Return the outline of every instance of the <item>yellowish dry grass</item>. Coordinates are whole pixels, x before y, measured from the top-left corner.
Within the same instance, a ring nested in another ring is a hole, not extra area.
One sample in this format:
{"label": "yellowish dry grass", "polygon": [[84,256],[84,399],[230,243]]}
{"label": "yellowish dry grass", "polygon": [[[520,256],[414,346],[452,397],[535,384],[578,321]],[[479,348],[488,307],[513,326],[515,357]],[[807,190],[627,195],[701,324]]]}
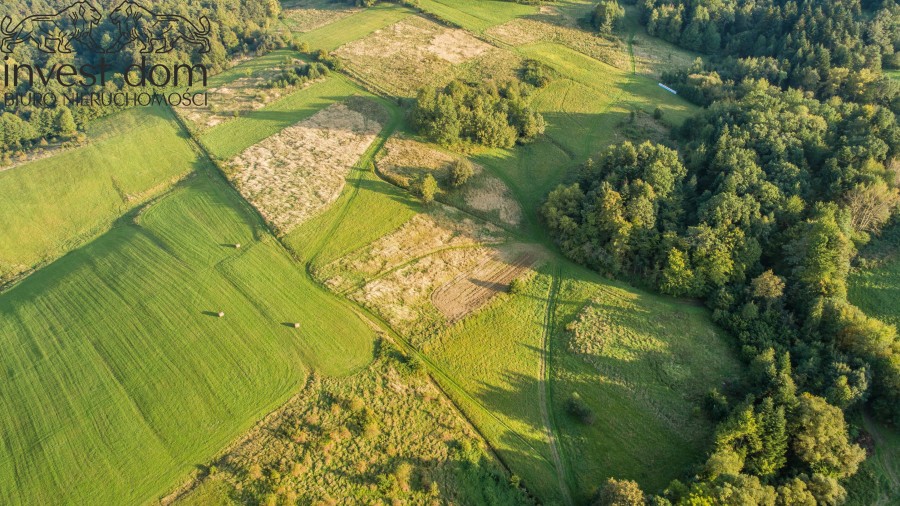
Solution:
{"label": "yellowish dry grass", "polygon": [[303,121],[249,148],[230,162],[233,180],[243,196],[254,205],[268,222],[281,234],[287,233],[296,226],[322,211],[336,200],[344,186],[348,172],[370,145],[381,128],[379,123],[361,113],[351,109],[345,104],[334,104]]}

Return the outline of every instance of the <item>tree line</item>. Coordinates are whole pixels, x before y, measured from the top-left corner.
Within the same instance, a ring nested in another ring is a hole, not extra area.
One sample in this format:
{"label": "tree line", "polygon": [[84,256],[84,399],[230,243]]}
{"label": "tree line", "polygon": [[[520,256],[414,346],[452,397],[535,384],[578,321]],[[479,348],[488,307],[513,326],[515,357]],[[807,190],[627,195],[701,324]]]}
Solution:
{"label": "tree line", "polygon": [[[899,10],[894,2],[738,0],[702,1],[641,0],[638,6],[649,33],[714,56],[666,76],[667,81],[706,108],[674,132],[677,150],[653,143],[612,145],[579,169],[573,184],[561,185],[549,195],[541,214],[564,254],[607,275],[638,279],[666,294],[703,299],[712,310],[714,320],[736,337],[750,370],[748,380],[711,391],[706,402],[710,413],[719,421],[712,453],[691,482],[673,482],[663,497],[647,498],[633,483],[611,480],[599,491],[599,504],[668,504],[841,504],[847,495],[839,481],[854,474],[866,453],[850,439],[844,413],[869,408],[884,422],[900,423],[900,341],[895,328],[866,315],[847,300],[847,281],[855,254],[893,220],[900,203],[900,131],[896,85],[882,75],[882,68],[897,65]],[[602,4],[597,11],[615,16],[617,9]]]}

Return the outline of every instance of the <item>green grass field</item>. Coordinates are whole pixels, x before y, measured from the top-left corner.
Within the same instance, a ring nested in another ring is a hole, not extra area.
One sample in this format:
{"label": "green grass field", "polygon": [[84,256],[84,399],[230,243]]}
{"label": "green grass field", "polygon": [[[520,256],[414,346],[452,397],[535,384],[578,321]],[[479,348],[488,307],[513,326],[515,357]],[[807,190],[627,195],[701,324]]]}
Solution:
{"label": "green grass field", "polygon": [[[553,403],[566,455],[571,464],[580,496],[584,499],[609,476],[636,480],[646,491],[658,493],[674,478],[702,460],[713,431],[713,424],[701,413],[702,400],[709,390],[738,375],[741,366],[725,335],[711,323],[706,309],[637,290],[626,285],[609,281],[586,269],[566,263],[562,268],[554,318],[552,343]],[[597,416],[594,425],[586,425],[565,412],[565,402],[576,391]],[[578,337],[567,328],[580,314],[582,323],[578,328],[586,331]],[[592,312],[582,313],[589,306]]]}
{"label": "green grass field", "polygon": [[331,104],[342,101],[352,95],[368,95],[342,75],[332,75],[325,80],[294,92],[260,109],[245,114],[240,117],[212,128],[204,132],[199,139],[210,151],[212,155],[224,160],[229,159],[251,146],[312,115]]}
{"label": "green grass field", "polygon": [[506,22],[518,17],[535,14],[539,11],[535,5],[527,5],[497,0],[467,0],[462,6],[460,2],[449,0],[420,0],[419,5],[424,11],[433,14],[439,18],[477,33],[481,33],[489,28]]}
{"label": "green grass field", "polygon": [[174,182],[194,169],[196,154],[188,141],[172,120],[170,110],[159,108],[139,108],[111,116],[95,123],[89,131],[89,143],[84,146],[0,172],[0,261],[0,280],[4,274],[24,270],[57,257],[107,229],[119,216],[162,192]]}
{"label": "green grass field", "polygon": [[[893,225],[885,230],[882,236],[863,249],[863,254],[882,258],[881,265],[873,269],[858,269],[851,274],[847,298],[868,315],[900,327],[900,259],[900,227]],[[849,496],[847,504],[855,506],[878,504],[887,504],[900,495],[900,434],[896,429],[881,424],[865,416],[853,421],[872,435],[876,453],[868,457],[857,474],[848,481],[846,486]]]}
{"label": "green grass field", "polygon": [[541,417],[539,398],[541,371],[541,350],[544,329],[542,325],[551,276],[544,272],[535,278],[524,293],[507,298],[450,328],[426,348],[427,352],[458,384],[447,386],[451,394],[461,387],[469,396],[458,395],[457,399],[500,455],[524,481],[527,487],[543,501],[552,505],[562,500],[557,482],[549,445]]}
{"label": "green grass field", "polygon": [[345,44],[364,37],[375,31],[386,27],[412,14],[413,10],[390,3],[381,3],[321,27],[299,35],[298,40],[308,43],[312,50],[324,49],[330,51],[335,49]]}
{"label": "green grass field", "polygon": [[875,317],[887,323],[900,326],[900,254],[900,226],[894,225],[884,230],[881,236],[862,250],[863,256],[873,256],[879,259],[878,264],[875,268],[857,269],[852,272],[848,284],[848,300],[864,310],[867,315]]}
{"label": "green grass field", "polygon": [[[0,335],[6,379],[0,397],[0,430],[7,438],[0,454],[0,502],[136,503],[149,501],[176,483],[198,462],[203,462],[298,389],[309,367],[333,375],[344,375],[363,367],[371,359],[373,333],[333,297],[315,287],[222,180],[202,173],[149,207],[134,223],[124,224],[35,274],[0,298]],[[300,330],[285,324],[301,321]]]}

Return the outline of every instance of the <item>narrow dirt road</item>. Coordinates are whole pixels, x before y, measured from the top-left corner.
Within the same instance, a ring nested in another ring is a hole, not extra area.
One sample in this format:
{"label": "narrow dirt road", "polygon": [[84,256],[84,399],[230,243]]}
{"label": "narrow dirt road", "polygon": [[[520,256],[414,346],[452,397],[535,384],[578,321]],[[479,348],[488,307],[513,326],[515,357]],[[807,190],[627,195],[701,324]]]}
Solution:
{"label": "narrow dirt road", "polygon": [[559,285],[559,270],[554,270],[547,298],[547,308],[544,319],[543,340],[541,354],[541,387],[539,391],[539,402],[542,421],[546,431],[554,466],[556,470],[560,491],[566,504],[571,506],[573,502],[569,485],[567,469],[562,458],[557,437],[557,429],[553,420],[549,404],[551,395],[550,390],[550,371],[549,367],[550,355],[550,345],[553,317]]}

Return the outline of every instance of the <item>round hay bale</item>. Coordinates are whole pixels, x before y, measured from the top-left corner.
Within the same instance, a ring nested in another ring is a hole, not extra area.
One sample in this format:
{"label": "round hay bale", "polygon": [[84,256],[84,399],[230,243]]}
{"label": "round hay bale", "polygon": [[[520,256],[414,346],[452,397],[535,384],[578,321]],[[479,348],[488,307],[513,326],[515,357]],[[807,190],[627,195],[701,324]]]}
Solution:
{"label": "round hay bale", "polygon": [[225,316],[225,313],[221,311],[217,313],[217,315],[220,319],[221,318]]}
{"label": "round hay bale", "polygon": [[241,248],[241,244],[240,243],[236,243],[234,246],[235,249],[239,249]]}
{"label": "round hay bale", "polygon": [[293,322],[293,328],[298,329],[300,328],[300,323],[295,322],[294,324]]}

